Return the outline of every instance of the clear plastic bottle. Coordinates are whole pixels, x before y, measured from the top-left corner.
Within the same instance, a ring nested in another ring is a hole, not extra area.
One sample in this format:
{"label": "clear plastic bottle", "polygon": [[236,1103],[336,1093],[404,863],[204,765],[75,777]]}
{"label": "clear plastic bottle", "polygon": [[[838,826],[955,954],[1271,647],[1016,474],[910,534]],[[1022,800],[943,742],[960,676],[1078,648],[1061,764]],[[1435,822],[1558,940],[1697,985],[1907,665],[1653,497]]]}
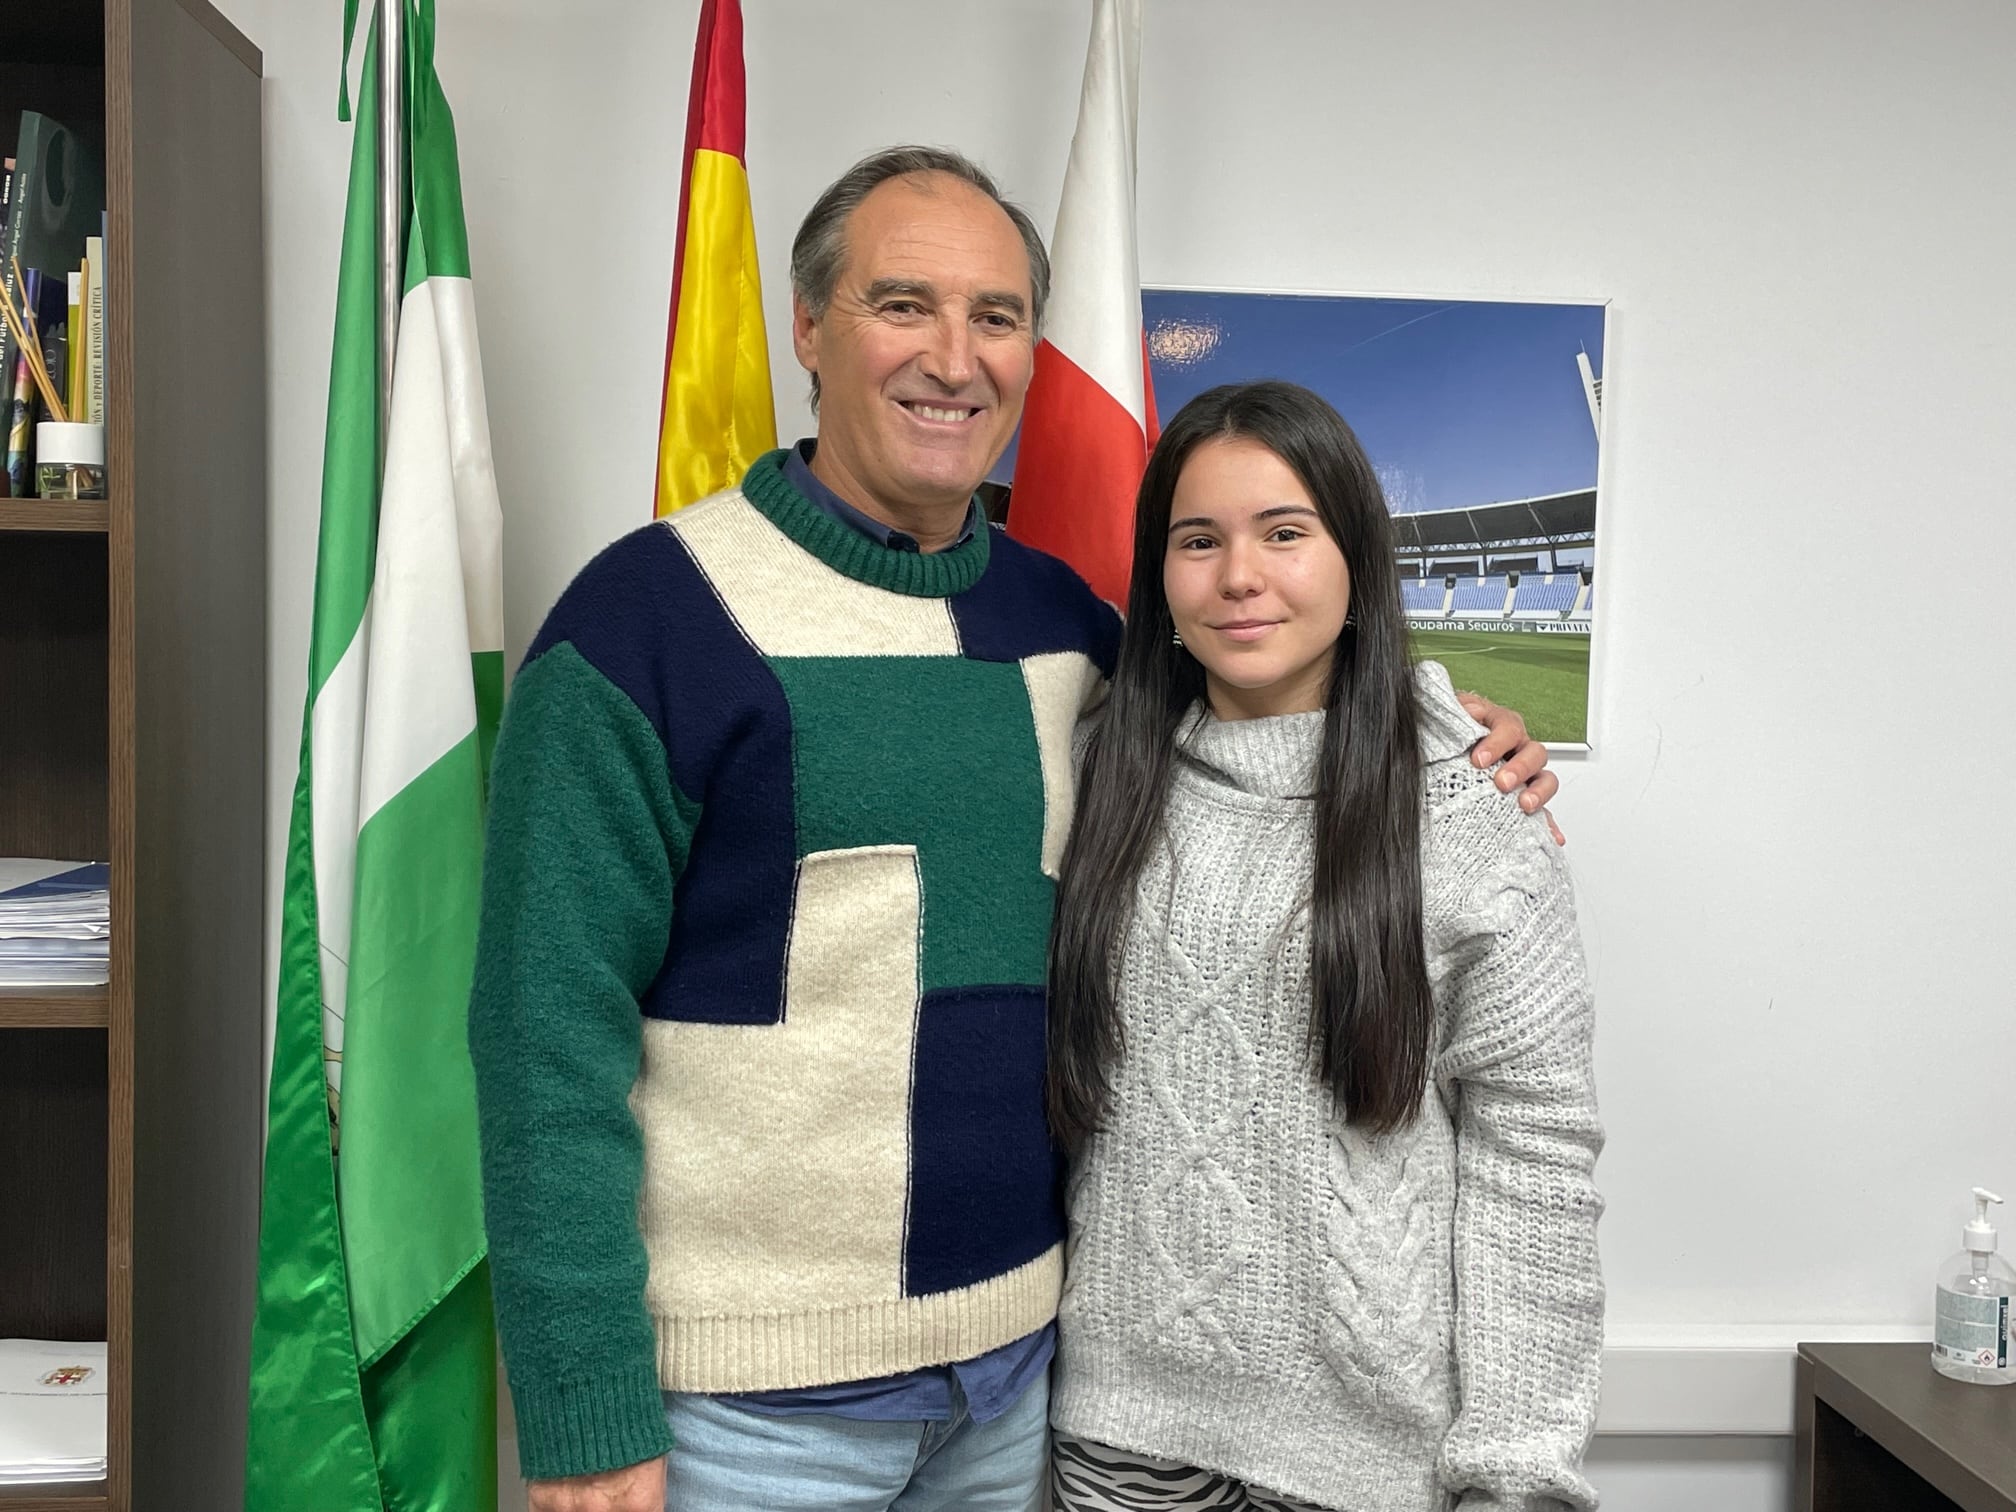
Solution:
{"label": "clear plastic bottle", "polygon": [[1995,1254],[1998,1233],[1988,1221],[1988,1207],[2003,1200],[1980,1187],[1972,1189],[1977,1213],[1964,1232],[1962,1253],[1947,1262],[1938,1276],[1932,1364],[1941,1374],[1969,1384],[2016,1385],[2016,1270]]}

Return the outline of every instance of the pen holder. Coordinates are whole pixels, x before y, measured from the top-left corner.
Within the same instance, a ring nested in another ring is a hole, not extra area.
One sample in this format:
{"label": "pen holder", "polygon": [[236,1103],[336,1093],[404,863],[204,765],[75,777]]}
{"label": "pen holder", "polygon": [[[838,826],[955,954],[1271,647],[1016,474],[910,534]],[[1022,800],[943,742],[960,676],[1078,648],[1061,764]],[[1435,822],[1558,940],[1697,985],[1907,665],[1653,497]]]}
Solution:
{"label": "pen holder", "polygon": [[36,426],[36,475],[38,496],[48,500],[102,499],[107,496],[103,424],[45,421]]}

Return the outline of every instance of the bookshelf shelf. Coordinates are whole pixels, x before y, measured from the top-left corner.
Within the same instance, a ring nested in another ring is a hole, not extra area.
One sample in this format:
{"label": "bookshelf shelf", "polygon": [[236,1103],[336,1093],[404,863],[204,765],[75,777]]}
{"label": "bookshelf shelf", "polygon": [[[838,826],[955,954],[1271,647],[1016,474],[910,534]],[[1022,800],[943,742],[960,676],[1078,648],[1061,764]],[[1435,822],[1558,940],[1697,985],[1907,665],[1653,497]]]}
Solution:
{"label": "bookshelf shelf", "polygon": [[104,1512],[108,1505],[105,1482],[99,1481],[60,1486],[0,1486],[0,1508],[8,1512]]}
{"label": "bookshelf shelf", "polygon": [[52,501],[33,499],[0,499],[0,532],[105,534],[109,530],[110,509],[108,500]]}
{"label": "bookshelf shelf", "polygon": [[96,987],[19,989],[0,987],[0,1028],[105,1028],[109,1023],[110,987]]}
{"label": "bookshelf shelf", "polygon": [[107,1474],[97,1483],[0,1487],[0,1512],[123,1512],[240,1505],[260,1158],[265,836],[266,404],[260,54],[205,0],[0,0],[0,149],[18,158],[16,125],[31,110],[65,125],[103,160],[105,445],[110,501],[0,500],[0,855],[109,861],[111,901],[110,984],[103,988],[0,990],[0,1337],[106,1342]]}

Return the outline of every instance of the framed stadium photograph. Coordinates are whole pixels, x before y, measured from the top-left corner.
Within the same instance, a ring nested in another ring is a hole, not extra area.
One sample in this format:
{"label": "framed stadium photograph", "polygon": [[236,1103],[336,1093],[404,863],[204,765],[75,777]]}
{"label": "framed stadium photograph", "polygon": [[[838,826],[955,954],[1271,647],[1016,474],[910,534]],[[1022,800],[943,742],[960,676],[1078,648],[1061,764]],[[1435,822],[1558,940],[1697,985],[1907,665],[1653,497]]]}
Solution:
{"label": "framed stadium photograph", "polygon": [[[1370,296],[1213,288],[1146,287],[1141,294],[1155,409],[1165,419],[1200,392],[1222,383],[1279,377],[1324,394],[1351,425],[1375,466],[1395,525],[1404,609],[1416,655],[1444,663],[1456,685],[1520,710],[1534,735],[1561,750],[1590,746],[1590,660],[1597,615],[1596,533],[1607,305],[1602,302]],[[1015,446],[1010,446],[981,490],[991,516],[1002,519],[1011,507]]]}
{"label": "framed stadium photograph", "polygon": [[1556,746],[1588,748],[1589,666],[1597,613],[1596,542],[1606,311],[1605,303],[1402,298],[1153,287],[1142,292],[1156,409],[1163,417],[1216,383],[1285,378],[1323,393],[1353,427],[1377,470],[1396,529],[1404,608],[1417,654],[1443,662],[1456,684],[1522,711],[1534,735]]}
{"label": "framed stadium photograph", "polygon": [[[1276,377],[1302,383],[1327,397],[1355,430],[1377,469],[1395,524],[1405,613],[1417,654],[1444,662],[1456,684],[1521,710],[1535,736],[1562,748],[1588,748],[1590,650],[1597,616],[1596,539],[1606,308],[1604,303],[1405,298],[1166,287],[1143,289],[1144,320],[1157,413],[1166,418],[1197,393],[1221,383]],[[1013,451],[997,465],[990,506],[1005,513]]]}

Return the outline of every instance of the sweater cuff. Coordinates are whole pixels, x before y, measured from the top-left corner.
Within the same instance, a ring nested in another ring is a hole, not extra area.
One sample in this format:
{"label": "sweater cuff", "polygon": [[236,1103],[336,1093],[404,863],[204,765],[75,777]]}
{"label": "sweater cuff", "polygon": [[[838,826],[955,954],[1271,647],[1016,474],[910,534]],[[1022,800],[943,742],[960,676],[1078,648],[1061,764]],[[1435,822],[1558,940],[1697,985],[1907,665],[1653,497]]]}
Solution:
{"label": "sweater cuff", "polygon": [[512,1382],[512,1400],[518,1430],[520,1469],[525,1480],[555,1479],[621,1468],[663,1456],[673,1445],[656,1370],[648,1365],[612,1377],[577,1379],[556,1384]]}

